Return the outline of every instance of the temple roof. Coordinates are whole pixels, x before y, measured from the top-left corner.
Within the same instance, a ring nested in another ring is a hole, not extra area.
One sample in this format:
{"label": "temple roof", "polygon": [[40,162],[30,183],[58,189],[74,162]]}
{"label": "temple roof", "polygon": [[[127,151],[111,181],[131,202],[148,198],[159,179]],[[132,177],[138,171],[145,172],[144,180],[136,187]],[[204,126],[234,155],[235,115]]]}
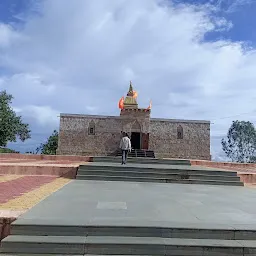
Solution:
{"label": "temple roof", "polygon": [[138,109],[137,97],[137,93],[133,90],[132,82],[130,81],[129,91],[128,92],[126,97],[124,101],[124,109]]}

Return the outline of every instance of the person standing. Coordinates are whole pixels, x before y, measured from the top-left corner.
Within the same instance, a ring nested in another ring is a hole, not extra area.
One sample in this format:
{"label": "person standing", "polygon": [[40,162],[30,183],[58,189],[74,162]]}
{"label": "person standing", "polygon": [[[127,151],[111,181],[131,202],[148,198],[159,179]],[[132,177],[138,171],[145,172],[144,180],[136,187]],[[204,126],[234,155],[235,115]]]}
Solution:
{"label": "person standing", "polygon": [[131,142],[130,138],[129,138],[127,133],[123,132],[123,136],[120,142],[120,148],[122,151],[122,165],[125,164],[126,164],[128,153],[129,152],[131,152]]}

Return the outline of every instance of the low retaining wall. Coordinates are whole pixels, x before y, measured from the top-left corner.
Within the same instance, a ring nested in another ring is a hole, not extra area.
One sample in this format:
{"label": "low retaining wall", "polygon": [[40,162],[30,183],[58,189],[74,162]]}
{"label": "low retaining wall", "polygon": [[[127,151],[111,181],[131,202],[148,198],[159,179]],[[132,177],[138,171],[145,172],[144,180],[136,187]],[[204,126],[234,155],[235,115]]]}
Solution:
{"label": "low retaining wall", "polygon": [[92,157],[88,156],[84,156],[66,155],[41,155],[29,154],[11,153],[1,153],[0,156],[0,160],[1,162],[1,158],[8,159],[28,159],[41,160],[60,161],[75,161],[73,162],[79,161],[90,162],[92,161]]}
{"label": "low retaining wall", "polygon": [[240,177],[240,180],[246,184],[256,184],[256,173],[246,173],[238,172],[238,176]]}
{"label": "low retaining wall", "polygon": [[40,166],[30,165],[32,166],[24,165],[18,165],[12,164],[14,165],[7,165],[4,164],[0,165],[0,174],[5,175],[44,175],[49,176],[47,175],[54,176],[63,177],[73,179],[76,177],[77,169],[78,171],[78,166],[71,167],[61,166],[56,166],[46,165]]}
{"label": "low retaining wall", "polygon": [[37,155],[29,154],[9,153],[0,154],[0,174],[7,175],[50,175],[68,178],[73,179],[76,177],[77,170],[80,164],[87,162],[92,162],[93,157],[81,156],[73,156],[51,155]]}

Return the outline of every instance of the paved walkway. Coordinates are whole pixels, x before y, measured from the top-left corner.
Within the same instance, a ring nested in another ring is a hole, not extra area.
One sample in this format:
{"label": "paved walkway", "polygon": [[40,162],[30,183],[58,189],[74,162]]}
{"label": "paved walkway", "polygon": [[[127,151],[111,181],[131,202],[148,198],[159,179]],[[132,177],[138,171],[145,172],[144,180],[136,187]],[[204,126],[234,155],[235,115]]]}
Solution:
{"label": "paved walkway", "polygon": [[31,176],[15,175],[0,175],[0,217],[13,217],[13,213],[16,217],[16,212],[21,213],[29,209],[42,200],[65,185],[70,181],[69,179],[54,177],[56,176],[39,176],[35,175]]}
{"label": "paved walkway", "polygon": [[229,225],[242,224],[247,224],[251,227],[256,225],[256,190],[243,187],[192,185],[144,183],[120,182],[88,181],[73,180],[67,185],[50,196],[23,215],[19,222],[26,219],[39,219],[43,222],[73,224],[81,225],[88,223],[109,223],[114,224],[137,223],[156,223],[167,226],[169,222],[184,223],[198,223],[196,224],[212,223]]}

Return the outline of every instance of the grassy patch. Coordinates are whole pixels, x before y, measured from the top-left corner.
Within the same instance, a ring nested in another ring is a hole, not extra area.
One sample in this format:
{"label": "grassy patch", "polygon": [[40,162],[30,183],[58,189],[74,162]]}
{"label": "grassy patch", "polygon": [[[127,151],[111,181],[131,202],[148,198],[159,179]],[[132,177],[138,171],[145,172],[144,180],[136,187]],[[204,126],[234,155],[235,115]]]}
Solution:
{"label": "grassy patch", "polygon": [[0,147],[0,153],[20,153],[16,151],[8,148],[4,148]]}

